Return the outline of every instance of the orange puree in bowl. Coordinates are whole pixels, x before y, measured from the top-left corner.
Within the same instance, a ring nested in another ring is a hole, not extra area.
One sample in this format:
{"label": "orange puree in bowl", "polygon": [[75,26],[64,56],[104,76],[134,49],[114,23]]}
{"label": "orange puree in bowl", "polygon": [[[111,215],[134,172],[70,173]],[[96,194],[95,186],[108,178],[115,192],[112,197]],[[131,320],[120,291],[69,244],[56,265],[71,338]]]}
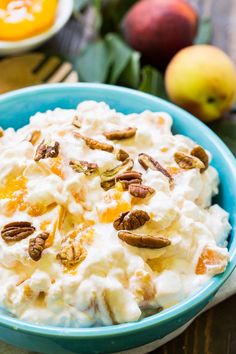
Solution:
{"label": "orange puree in bowl", "polygon": [[0,0],[0,40],[15,41],[28,38],[41,33],[45,31],[52,26],[54,21],[57,7],[58,0]]}

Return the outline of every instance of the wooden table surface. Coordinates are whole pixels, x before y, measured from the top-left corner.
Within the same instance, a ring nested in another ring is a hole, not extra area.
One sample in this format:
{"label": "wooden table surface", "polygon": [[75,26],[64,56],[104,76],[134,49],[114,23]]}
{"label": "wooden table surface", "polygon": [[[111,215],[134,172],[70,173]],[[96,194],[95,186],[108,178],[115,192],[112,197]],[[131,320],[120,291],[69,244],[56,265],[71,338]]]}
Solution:
{"label": "wooden table surface", "polygon": [[[236,354],[236,295],[235,295],[198,317],[182,335],[160,348],[152,352],[156,354]],[[201,16],[211,16],[214,26],[214,30],[213,43],[220,47],[229,54],[236,64],[236,0],[189,0],[193,5],[197,7]],[[62,54],[65,53],[73,55],[79,53],[84,44],[84,38],[88,35],[79,23],[71,19],[64,29],[45,46],[50,52]],[[236,116],[231,115],[225,119],[236,119]]]}

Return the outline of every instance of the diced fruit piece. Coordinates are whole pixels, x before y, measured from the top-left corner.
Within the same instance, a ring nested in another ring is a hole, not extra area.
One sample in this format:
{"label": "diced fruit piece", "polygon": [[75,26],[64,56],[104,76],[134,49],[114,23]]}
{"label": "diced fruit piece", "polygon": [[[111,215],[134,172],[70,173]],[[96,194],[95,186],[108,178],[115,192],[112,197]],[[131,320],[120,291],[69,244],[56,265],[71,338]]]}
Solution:
{"label": "diced fruit piece", "polygon": [[113,207],[110,207],[108,208],[100,214],[99,218],[100,220],[100,222],[107,223],[112,222],[118,217],[121,212],[126,212],[130,210],[131,208],[131,204],[125,201],[122,201],[118,203]]}
{"label": "diced fruit piece", "polygon": [[105,197],[105,201],[107,204],[107,208],[105,208],[102,212],[98,211],[99,215],[99,218],[100,222],[107,223],[112,222],[118,217],[121,212],[126,212],[130,210],[131,209],[131,205],[129,201],[122,199],[123,193],[117,190],[110,190],[106,196]]}
{"label": "diced fruit piece", "polygon": [[26,206],[24,199],[27,189],[26,185],[27,181],[26,177],[23,176],[15,173],[11,173],[6,177],[5,182],[0,188],[0,199],[9,199],[6,210],[8,216],[12,215],[17,209],[21,210],[25,210]]}
{"label": "diced fruit piece", "polygon": [[222,273],[227,265],[228,259],[227,254],[220,252],[223,249],[217,248],[213,249],[206,247],[199,258],[195,271],[196,275],[202,275],[207,273],[216,274]]}
{"label": "diced fruit piece", "polygon": [[62,159],[59,157],[57,157],[50,160],[50,167],[52,172],[57,175],[63,179],[64,177],[62,162]]}

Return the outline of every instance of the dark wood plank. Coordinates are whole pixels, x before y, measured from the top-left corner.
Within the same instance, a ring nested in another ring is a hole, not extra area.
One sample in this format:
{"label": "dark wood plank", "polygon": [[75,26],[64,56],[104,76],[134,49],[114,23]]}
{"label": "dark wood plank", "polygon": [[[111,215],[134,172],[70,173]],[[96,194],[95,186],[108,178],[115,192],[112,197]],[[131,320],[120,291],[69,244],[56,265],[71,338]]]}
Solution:
{"label": "dark wood plank", "polygon": [[236,313],[236,295],[235,295],[198,317],[182,335],[168,343],[162,347],[149,354],[236,354],[236,323],[235,319]]}

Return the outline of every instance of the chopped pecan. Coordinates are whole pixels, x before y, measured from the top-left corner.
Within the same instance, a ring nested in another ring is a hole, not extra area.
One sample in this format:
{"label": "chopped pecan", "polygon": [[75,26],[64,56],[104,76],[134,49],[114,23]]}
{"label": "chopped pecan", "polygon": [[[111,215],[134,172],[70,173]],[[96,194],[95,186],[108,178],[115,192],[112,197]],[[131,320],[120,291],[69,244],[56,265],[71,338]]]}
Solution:
{"label": "chopped pecan", "polygon": [[170,185],[171,186],[173,186],[173,178],[169,172],[157,161],[147,154],[143,153],[139,154],[138,160],[142,167],[146,170],[149,168],[153,170],[161,172],[164,175],[169,179]]}
{"label": "chopped pecan", "polygon": [[117,182],[121,183],[122,187],[124,191],[128,190],[130,185],[132,184],[136,184],[137,185],[142,183],[142,180],[140,179],[136,179],[132,180],[121,180]]}
{"label": "chopped pecan", "polygon": [[4,131],[0,126],[0,138],[4,136]]}
{"label": "chopped pecan", "polygon": [[29,255],[34,261],[38,261],[41,257],[43,251],[45,247],[45,243],[49,236],[49,233],[47,232],[42,232],[34,238],[32,238],[29,240],[29,244],[28,251]]}
{"label": "chopped pecan", "polygon": [[121,149],[119,149],[116,154],[116,159],[119,161],[125,161],[129,156],[129,155],[125,150]]}
{"label": "chopped pecan", "polygon": [[115,180],[115,182],[121,182],[123,186],[123,188],[127,190],[130,184],[141,184],[142,180],[142,175],[140,172],[134,171],[128,171],[118,175]]}
{"label": "chopped pecan", "polygon": [[77,128],[81,128],[81,118],[77,115],[76,114],[73,118],[72,124]]}
{"label": "chopped pecan", "polygon": [[163,236],[155,235],[157,236],[143,234],[139,234],[128,231],[119,231],[118,233],[118,237],[123,241],[132,246],[142,248],[151,248],[149,249],[161,248],[169,246],[172,242],[167,238]]}
{"label": "chopped pecan", "polygon": [[71,240],[73,241],[67,242],[65,243],[58,254],[57,257],[65,267],[70,267],[80,263],[86,258],[87,254],[87,252],[85,248],[76,240]]}
{"label": "chopped pecan", "polygon": [[24,239],[34,233],[35,229],[35,228],[30,222],[20,221],[18,222],[12,222],[5,225],[1,231],[1,237],[5,240],[3,241],[10,242],[19,241]]}
{"label": "chopped pecan", "polygon": [[101,174],[101,185],[103,189],[107,190],[111,188],[115,185],[116,179],[116,178],[118,175],[130,170],[133,168],[134,162],[132,159],[128,158],[121,164],[112,169],[108,170],[107,170]]}
{"label": "chopped pecan", "polygon": [[102,181],[100,184],[102,188],[106,191],[112,188],[113,186],[114,188],[115,182],[114,178],[113,180],[107,181]]}
{"label": "chopped pecan", "polygon": [[33,131],[29,139],[29,141],[32,145],[36,145],[35,144],[41,136],[41,131],[37,130]]}
{"label": "chopped pecan", "polygon": [[70,161],[69,164],[75,172],[79,173],[83,173],[88,176],[94,174],[98,173],[98,165],[95,163],[90,163],[86,161]]}
{"label": "chopped pecan", "polygon": [[139,184],[133,184],[133,183],[128,186],[129,193],[133,196],[139,198],[147,198],[145,197],[149,196],[155,192],[155,190],[151,187],[145,185]]}
{"label": "chopped pecan", "polygon": [[122,130],[117,130],[106,132],[103,133],[105,137],[109,140],[118,140],[127,139],[135,136],[137,129],[138,128],[129,127]]}
{"label": "chopped pecan", "polygon": [[150,220],[150,217],[146,211],[140,210],[133,210],[133,211],[121,213],[119,217],[113,222],[113,225],[116,230],[133,230],[138,228],[142,226],[148,221]]}
{"label": "chopped pecan", "polygon": [[205,168],[205,166],[203,162],[198,158],[196,157],[183,152],[176,152],[174,156],[174,158],[177,164],[183,169],[192,169],[196,168],[200,169],[200,170]]}
{"label": "chopped pecan", "polygon": [[58,156],[59,152],[59,148],[60,146],[58,142],[57,141],[49,143],[48,143],[43,140],[38,146],[35,155],[34,160],[37,161],[47,158],[55,158]]}
{"label": "chopped pecan", "polygon": [[96,140],[91,138],[87,137],[84,136],[79,133],[75,132],[74,135],[76,138],[80,138],[84,140],[87,146],[91,149],[96,150],[100,150],[108,152],[113,152],[114,148],[112,145],[102,142]]}
{"label": "chopped pecan", "polygon": [[204,149],[200,146],[198,145],[192,149],[190,154],[195,157],[199,159],[203,162],[204,166],[204,168],[201,168],[200,171],[202,173],[208,168],[209,164],[209,159],[208,155]]}

